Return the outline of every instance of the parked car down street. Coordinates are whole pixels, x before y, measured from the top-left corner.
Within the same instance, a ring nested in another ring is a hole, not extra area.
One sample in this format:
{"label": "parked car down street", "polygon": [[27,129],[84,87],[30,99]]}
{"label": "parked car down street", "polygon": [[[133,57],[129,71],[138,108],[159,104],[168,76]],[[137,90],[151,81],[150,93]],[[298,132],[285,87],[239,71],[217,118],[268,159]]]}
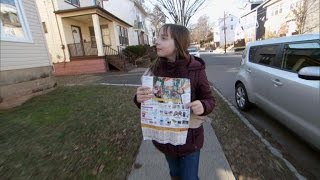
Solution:
{"label": "parked car down street", "polygon": [[199,48],[197,47],[189,47],[188,50],[190,55],[197,56],[195,57],[200,57],[200,55]]}

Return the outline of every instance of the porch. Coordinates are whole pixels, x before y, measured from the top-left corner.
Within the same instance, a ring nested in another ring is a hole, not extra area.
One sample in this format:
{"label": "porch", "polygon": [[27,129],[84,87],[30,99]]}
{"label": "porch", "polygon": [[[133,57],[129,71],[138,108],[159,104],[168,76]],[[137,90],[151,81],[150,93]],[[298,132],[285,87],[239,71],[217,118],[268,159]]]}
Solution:
{"label": "porch", "polygon": [[61,75],[73,73],[80,74],[105,72],[109,71],[109,63],[113,67],[115,67],[120,70],[127,70],[124,68],[113,64],[118,60],[117,64],[121,64],[130,63],[126,56],[122,56],[120,51],[123,40],[123,36],[119,34],[119,30],[130,27],[131,25],[120,19],[98,6],[91,6],[93,7],[88,7],[64,10],[54,12],[60,17],[62,29],[62,35],[66,45],[66,49],[67,57],[66,62],[54,64],[56,69],[56,74]]}

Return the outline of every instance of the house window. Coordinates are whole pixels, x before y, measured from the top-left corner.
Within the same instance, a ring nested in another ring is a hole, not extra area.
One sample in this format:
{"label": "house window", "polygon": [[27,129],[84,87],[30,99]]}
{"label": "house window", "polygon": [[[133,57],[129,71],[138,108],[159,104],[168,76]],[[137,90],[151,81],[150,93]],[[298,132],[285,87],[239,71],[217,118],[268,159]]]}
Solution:
{"label": "house window", "polygon": [[110,33],[109,30],[108,25],[101,25],[101,29],[103,42],[104,46],[107,45],[111,45]]}
{"label": "house window", "polygon": [[117,26],[118,30],[119,39],[120,45],[126,45],[130,44],[128,42],[128,34],[127,29],[121,26]]}
{"label": "house window", "polygon": [[95,36],[94,27],[90,26],[89,29],[91,44],[91,48],[96,48],[97,47],[96,40]]}
{"label": "house window", "polygon": [[[103,46],[107,46],[111,45],[111,41],[110,34],[109,30],[108,25],[102,25],[100,26],[101,30],[101,34],[103,43]],[[95,35],[94,28],[93,26],[89,26],[89,31],[90,35],[91,45],[92,48],[96,48],[97,47]]]}
{"label": "house window", "polygon": [[104,7],[102,5],[102,1],[100,0],[95,0],[94,2],[96,6]]}
{"label": "house window", "polygon": [[7,41],[24,42],[29,42],[32,40],[30,31],[29,27],[27,23],[26,17],[24,13],[22,5],[21,0],[2,1],[2,0],[0,2],[1,6],[0,13],[0,18],[1,40]]}
{"label": "house window", "polygon": [[233,30],[233,25],[231,25],[231,30]]}
{"label": "house window", "polygon": [[44,22],[42,22],[42,26],[43,26],[44,33],[48,33],[46,23]]}
{"label": "house window", "polygon": [[80,7],[80,4],[79,0],[66,0],[64,1],[74,6],[79,7]]}

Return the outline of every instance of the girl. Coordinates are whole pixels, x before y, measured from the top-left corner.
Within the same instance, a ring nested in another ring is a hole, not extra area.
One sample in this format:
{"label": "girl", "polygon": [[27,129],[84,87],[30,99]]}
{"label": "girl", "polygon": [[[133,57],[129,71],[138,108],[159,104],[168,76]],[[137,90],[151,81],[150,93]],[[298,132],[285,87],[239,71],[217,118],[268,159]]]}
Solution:
{"label": "girl", "polygon": [[[200,151],[203,145],[204,136],[202,123],[205,117],[204,116],[212,112],[215,103],[211,91],[205,72],[205,64],[203,60],[189,55],[187,49],[190,43],[190,34],[187,28],[183,26],[174,24],[166,24],[160,28],[159,36],[156,42],[156,46],[158,58],[156,62],[152,65],[146,73],[156,76],[178,78],[186,78],[190,79],[191,87],[191,102],[189,105],[192,113],[190,119],[189,127],[187,137],[186,144],[182,145],[163,144],[153,141],[153,143],[157,149],[164,153],[169,166],[171,179],[194,180],[198,180],[198,171]],[[151,89],[144,87],[138,87],[134,101],[139,108],[141,103],[153,97]]]}

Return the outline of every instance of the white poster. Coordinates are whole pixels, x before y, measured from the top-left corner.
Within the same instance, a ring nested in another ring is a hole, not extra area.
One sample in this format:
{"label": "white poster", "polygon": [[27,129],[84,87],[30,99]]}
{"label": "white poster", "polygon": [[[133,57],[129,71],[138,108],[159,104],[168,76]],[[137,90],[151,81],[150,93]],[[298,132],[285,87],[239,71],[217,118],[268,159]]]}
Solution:
{"label": "white poster", "polygon": [[182,145],[186,143],[187,134],[189,126],[190,116],[190,108],[185,105],[191,102],[191,97],[190,80],[185,78],[170,78],[166,77],[146,76],[142,76],[142,85],[151,88],[155,97],[141,104],[141,123],[143,135],[144,140],[155,140],[160,143],[169,143],[175,145]]}

